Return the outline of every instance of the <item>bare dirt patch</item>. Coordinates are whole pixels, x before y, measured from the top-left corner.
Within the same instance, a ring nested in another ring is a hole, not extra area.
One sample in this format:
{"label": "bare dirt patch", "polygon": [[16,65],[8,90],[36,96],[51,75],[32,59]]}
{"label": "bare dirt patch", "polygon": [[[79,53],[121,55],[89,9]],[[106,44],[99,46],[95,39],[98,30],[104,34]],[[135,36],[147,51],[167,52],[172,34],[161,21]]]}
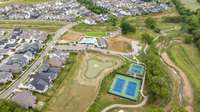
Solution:
{"label": "bare dirt patch", "polygon": [[76,41],[80,40],[83,35],[82,33],[76,32],[70,32],[66,34],[62,37],[62,40],[67,41]]}
{"label": "bare dirt patch", "polygon": [[108,49],[115,51],[124,52],[130,52],[132,50],[131,47],[131,42],[132,40],[128,38],[121,36],[115,36],[117,37],[109,38],[108,41]]}

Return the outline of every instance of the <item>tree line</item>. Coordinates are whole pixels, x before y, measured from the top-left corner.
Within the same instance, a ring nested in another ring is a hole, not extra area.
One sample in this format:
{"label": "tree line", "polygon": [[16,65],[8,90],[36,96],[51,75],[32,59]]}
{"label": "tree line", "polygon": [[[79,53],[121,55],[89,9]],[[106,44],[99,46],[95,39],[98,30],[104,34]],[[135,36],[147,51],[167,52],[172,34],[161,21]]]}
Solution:
{"label": "tree line", "polygon": [[108,13],[108,10],[107,9],[100,6],[97,6],[94,2],[93,4],[92,0],[77,0],[79,3],[83,5],[87,8],[93,12],[97,14],[103,14]]}
{"label": "tree line", "polygon": [[164,65],[161,63],[158,51],[155,47],[155,45],[151,44],[148,51],[146,55],[144,54],[141,55],[141,59],[146,65],[147,70],[146,71],[146,81],[145,85],[147,90],[147,94],[149,95],[149,101],[152,103],[159,102],[159,104],[166,104],[170,99],[170,81],[164,68]]}
{"label": "tree line", "polygon": [[192,42],[196,45],[200,52],[200,9],[195,10],[197,11],[192,11],[188,9],[185,8],[182,3],[178,0],[173,0],[171,1],[175,4],[176,8],[178,11],[179,12],[182,24],[182,26],[181,30],[184,32],[188,33],[192,35]]}

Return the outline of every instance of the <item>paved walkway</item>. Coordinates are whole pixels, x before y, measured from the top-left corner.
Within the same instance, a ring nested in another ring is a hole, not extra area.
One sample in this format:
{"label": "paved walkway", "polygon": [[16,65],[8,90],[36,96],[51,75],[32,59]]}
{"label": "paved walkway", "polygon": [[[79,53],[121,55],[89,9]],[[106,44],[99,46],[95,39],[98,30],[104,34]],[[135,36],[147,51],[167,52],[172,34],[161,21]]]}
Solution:
{"label": "paved walkway", "polygon": [[147,97],[144,97],[144,99],[140,104],[132,105],[128,105],[118,104],[114,104],[107,107],[100,112],[107,112],[112,109],[115,108],[137,108],[141,107],[145,105],[148,99]]}

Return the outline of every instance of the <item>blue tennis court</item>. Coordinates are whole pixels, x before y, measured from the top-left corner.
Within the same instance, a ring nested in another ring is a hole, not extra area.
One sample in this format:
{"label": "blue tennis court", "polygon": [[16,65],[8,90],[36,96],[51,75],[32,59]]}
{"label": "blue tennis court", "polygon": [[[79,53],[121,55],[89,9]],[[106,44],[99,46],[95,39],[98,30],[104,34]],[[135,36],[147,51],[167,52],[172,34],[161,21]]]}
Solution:
{"label": "blue tennis court", "polygon": [[126,95],[131,96],[135,96],[136,88],[137,84],[134,82],[128,82],[128,85],[126,91]]}
{"label": "blue tennis court", "polygon": [[118,74],[117,74],[114,79],[113,81],[110,89],[109,92],[115,95],[116,95],[129,99],[133,100],[137,100],[139,96],[139,92],[141,84],[141,80],[140,80],[130,77]]}
{"label": "blue tennis court", "polygon": [[137,74],[141,75],[144,74],[144,66],[139,64],[131,64],[130,68],[129,66],[128,74]]}
{"label": "blue tennis court", "polygon": [[118,78],[116,79],[116,83],[113,89],[114,91],[118,92],[122,92],[125,82],[125,80]]}

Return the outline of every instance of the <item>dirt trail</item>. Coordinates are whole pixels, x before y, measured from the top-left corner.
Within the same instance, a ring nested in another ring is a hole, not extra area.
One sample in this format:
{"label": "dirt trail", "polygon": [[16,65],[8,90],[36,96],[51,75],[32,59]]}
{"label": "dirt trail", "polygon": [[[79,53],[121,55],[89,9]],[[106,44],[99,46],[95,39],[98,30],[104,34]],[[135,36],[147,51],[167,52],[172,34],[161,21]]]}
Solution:
{"label": "dirt trail", "polygon": [[172,71],[176,70],[178,72],[182,79],[183,83],[183,97],[186,102],[186,106],[185,107],[188,112],[193,112],[193,98],[192,89],[189,81],[185,73],[178,67],[173,63],[167,54],[168,53],[163,53],[162,52],[161,57],[165,63],[169,66],[171,66],[168,68],[172,69]]}

